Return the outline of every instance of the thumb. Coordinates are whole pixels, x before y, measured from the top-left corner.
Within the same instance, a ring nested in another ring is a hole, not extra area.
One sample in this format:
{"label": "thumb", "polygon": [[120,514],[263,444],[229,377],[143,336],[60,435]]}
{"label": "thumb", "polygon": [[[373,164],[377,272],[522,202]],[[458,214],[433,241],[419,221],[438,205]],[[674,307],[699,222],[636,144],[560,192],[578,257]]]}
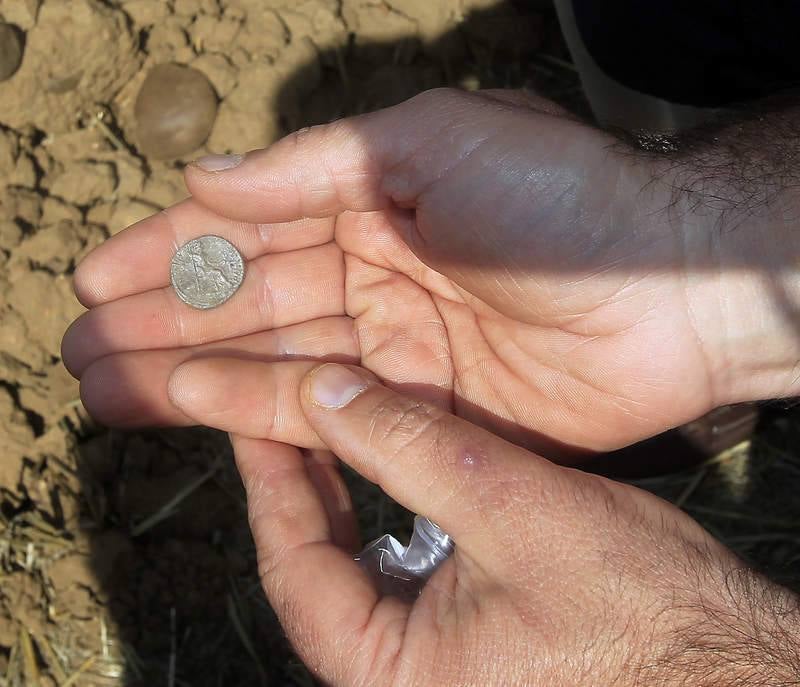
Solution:
{"label": "thumb", "polygon": [[[537,495],[553,491],[562,469],[544,460],[430,404],[397,393],[381,385],[360,368],[325,363],[306,376],[301,387],[301,404],[310,424],[330,449],[355,470],[378,485],[400,504],[433,520],[454,537],[462,551],[478,548],[485,549],[486,532],[498,533],[513,530],[515,522],[532,517],[527,505],[553,501],[551,496],[540,500]],[[489,537],[497,547],[504,544],[496,537]]]}
{"label": "thumb", "polygon": [[443,88],[424,92],[394,107],[296,131],[267,148],[240,155],[210,155],[187,166],[185,173],[187,188],[197,201],[226,218],[254,223],[283,222],[336,215],[347,210],[363,212],[383,209],[393,204],[403,207],[416,206],[419,196],[457,168],[464,159],[490,139],[521,126],[524,140],[534,141],[551,139],[540,135],[561,118],[553,116],[553,106],[519,108],[513,106],[514,96],[467,92]]}
{"label": "thumb", "polygon": [[[194,198],[215,212],[231,219],[257,223],[290,221],[306,217],[328,217],[347,210],[368,211],[383,209],[393,201],[413,204],[414,196],[443,173],[461,148],[475,145],[469,137],[480,134],[480,127],[469,126],[459,137],[445,136],[458,116],[471,124],[480,117],[479,107],[465,107],[471,100],[480,103],[482,99],[451,89],[439,89],[423,93],[397,106],[296,131],[266,149],[251,151],[245,155],[207,156],[188,166],[185,173],[187,187]],[[420,150],[424,150],[424,163],[420,165]]]}

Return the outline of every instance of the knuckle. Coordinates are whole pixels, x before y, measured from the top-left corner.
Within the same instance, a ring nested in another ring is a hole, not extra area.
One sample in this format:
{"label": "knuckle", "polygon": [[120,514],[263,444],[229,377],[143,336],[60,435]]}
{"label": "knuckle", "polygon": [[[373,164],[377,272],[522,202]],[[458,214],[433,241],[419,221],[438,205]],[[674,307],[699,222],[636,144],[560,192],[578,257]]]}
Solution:
{"label": "knuckle", "polygon": [[254,292],[255,308],[260,323],[265,327],[272,327],[275,317],[276,306],[274,300],[273,289],[269,277],[260,261],[251,261],[250,265],[250,269],[256,271],[258,278],[256,282],[258,285]]}
{"label": "knuckle", "polygon": [[410,446],[426,439],[431,442],[436,441],[442,412],[421,401],[393,395],[389,398],[382,400],[374,409],[371,423],[369,444],[377,448],[390,447],[392,455],[400,454]]}
{"label": "knuckle", "polygon": [[528,480],[516,476],[510,477],[503,475],[501,470],[491,470],[480,482],[476,494],[479,501],[477,505],[483,512],[491,514],[493,518],[504,518],[510,514],[516,520],[520,514],[528,511],[528,502],[530,498],[528,487],[535,488]]}

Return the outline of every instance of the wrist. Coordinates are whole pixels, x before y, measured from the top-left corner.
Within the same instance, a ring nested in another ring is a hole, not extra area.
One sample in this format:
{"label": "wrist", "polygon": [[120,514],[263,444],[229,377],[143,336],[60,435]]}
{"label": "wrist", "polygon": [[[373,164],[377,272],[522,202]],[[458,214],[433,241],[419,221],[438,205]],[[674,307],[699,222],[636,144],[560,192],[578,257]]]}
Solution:
{"label": "wrist", "polygon": [[797,365],[800,360],[800,226],[794,226],[784,218],[799,216],[800,200],[783,199],[780,206],[751,209],[743,216],[731,210],[730,204],[720,211],[710,211],[702,207],[683,214],[681,225],[685,249],[685,277],[688,313],[706,357],[713,398],[716,406],[742,402],[800,395],[800,378]]}

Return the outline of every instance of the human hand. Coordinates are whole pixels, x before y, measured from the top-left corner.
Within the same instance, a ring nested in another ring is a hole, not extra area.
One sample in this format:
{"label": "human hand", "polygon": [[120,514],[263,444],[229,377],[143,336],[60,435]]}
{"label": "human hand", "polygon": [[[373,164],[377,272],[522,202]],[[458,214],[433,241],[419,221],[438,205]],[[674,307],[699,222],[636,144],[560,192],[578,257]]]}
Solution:
{"label": "human hand", "polygon": [[[247,491],[249,515],[264,589],[298,654],[327,685],[469,685],[592,686],[688,685],[703,687],[793,684],[800,678],[798,598],[742,567],[741,562],[678,509],[643,491],[548,462],[434,406],[394,393],[360,369],[324,364],[303,379],[298,402],[315,432],[348,464],[407,507],[433,519],[456,538],[455,554],[439,568],[413,603],[379,595],[351,556],[355,535],[345,487],[334,466],[283,444],[233,436],[237,465]],[[230,396],[212,399],[208,407],[232,407]],[[179,368],[173,381],[177,390],[190,380]],[[243,362],[257,378],[260,362]],[[210,420],[200,407],[198,421]]]}
{"label": "human hand", "polygon": [[[753,309],[760,294],[757,271],[727,275],[719,246],[705,226],[716,218],[663,210],[676,204],[667,172],[631,153],[606,134],[566,117],[545,101],[515,92],[429,92],[391,109],[296,133],[266,150],[249,153],[237,167],[209,172],[194,164],[187,169],[187,184],[194,197],[115,236],[81,263],[75,275],[76,293],[91,310],[75,323],[64,339],[64,361],[81,380],[84,404],[100,420],[114,425],[187,424],[191,420],[169,402],[166,382],[177,365],[189,358],[222,352],[248,358],[318,357],[359,363],[394,388],[404,388],[517,443],[564,460],[574,449],[610,450],[694,418],[719,404],[786,393],[798,346],[771,303]],[[168,288],[169,260],[180,243],[209,232],[231,239],[249,262],[241,292],[216,311],[197,312],[180,302]],[[271,414],[276,404],[269,401],[252,416],[255,437],[267,421],[283,427],[279,439],[302,446],[318,446],[318,438]],[[295,385],[306,368],[298,364],[287,379],[268,380],[274,396]],[[755,348],[756,364],[748,367],[737,359]],[[216,167],[233,161],[212,159]]]}

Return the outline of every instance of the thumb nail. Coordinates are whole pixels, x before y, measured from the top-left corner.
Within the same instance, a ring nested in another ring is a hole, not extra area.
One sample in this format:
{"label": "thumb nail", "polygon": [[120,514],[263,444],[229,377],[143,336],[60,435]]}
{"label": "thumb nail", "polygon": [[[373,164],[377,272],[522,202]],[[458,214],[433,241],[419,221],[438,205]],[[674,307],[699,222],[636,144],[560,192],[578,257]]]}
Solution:
{"label": "thumb nail", "polygon": [[310,394],[315,404],[332,409],[341,408],[347,405],[357,396],[367,388],[369,382],[348,368],[335,364],[326,364],[314,370],[310,383]]}
{"label": "thumb nail", "polygon": [[245,156],[240,154],[230,155],[214,154],[202,157],[193,162],[194,165],[207,172],[218,172],[231,169],[237,166],[243,161]]}

